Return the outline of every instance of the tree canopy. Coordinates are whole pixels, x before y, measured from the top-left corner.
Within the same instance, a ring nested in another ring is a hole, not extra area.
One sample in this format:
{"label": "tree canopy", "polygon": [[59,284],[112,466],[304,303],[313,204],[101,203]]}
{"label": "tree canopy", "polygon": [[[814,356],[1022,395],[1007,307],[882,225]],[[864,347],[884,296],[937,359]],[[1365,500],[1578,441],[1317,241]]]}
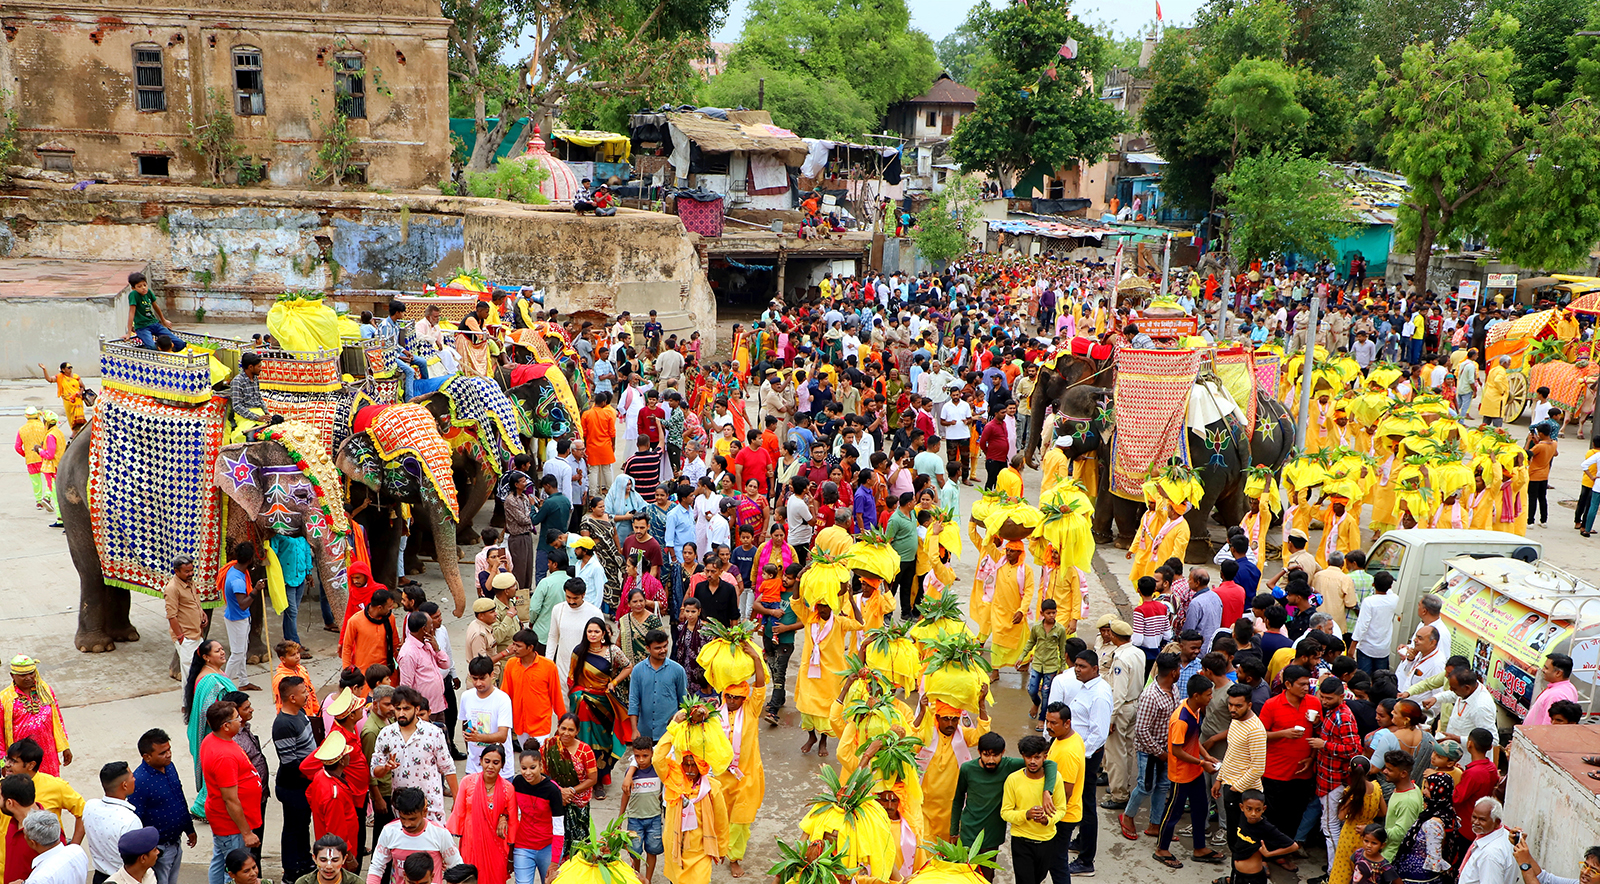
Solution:
{"label": "tree canopy", "polygon": [[1349,228],[1349,212],[1343,192],[1326,175],[1330,168],[1325,161],[1281,154],[1271,148],[1240,160],[1233,172],[1219,177],[1217,187],[1228,197],[1229,251],[1242,262],[1279,253],[1333,259],[1333,241]]}
{"label": "tree canopy", "polygon": [[974,176],[964,175],[951,179],[918,216],[910,234],[920,254],[932,262],[941,263],[960,257],[973,247],[969,234],[981,221],[978,202],[979,184]]}
{"label": "tree canopy", "polygon": [[970,22],[964,22],[936,44],[937,59],[943,69],[957,82],[970,85],[977,72],[988,60],[987,46]]}
{"label": "tree canopy", "polygon": [[904,0],[752,0],[737,48],[730,55],[727,68],[705,86],[701,94],[707,102],[730,106],[754,106],[759,78],[768,77],[766,106],[775,122],[806,136],[857,136],[877,129],[891,103],[920,94],[940,71],[931,38],[910,26],[910,16]]}
{"label": "tree canopy", "polygon": [[[1076,162],[1091,163],[1103,156],[1125,124],[1122,115],[1101,100],[1093,87],[1091,73],[1104,67],[1108,55],[1104,39],[1072,14],[1068,0],[1037,0],[996,9],[984,2],[974,6],[967,22],[976,33],[983,34],[991,62],[980,69],[973,85],[980,93],[974,112],[964,116],[953,137],[952,152],[965,169],[990,172],[1009,188],[1017,175],[1038,164],[1054,170]],[[1077,57],[1068,60],[1057,53],[1069,39],[1077,43]]]}

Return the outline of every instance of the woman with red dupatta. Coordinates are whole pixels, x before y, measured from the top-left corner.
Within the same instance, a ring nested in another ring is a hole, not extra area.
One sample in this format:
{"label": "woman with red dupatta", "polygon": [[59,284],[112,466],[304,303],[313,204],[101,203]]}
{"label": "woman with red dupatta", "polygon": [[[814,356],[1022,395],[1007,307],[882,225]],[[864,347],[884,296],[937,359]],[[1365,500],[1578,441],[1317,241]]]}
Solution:
{"label": "woman with red dupatta", "polygon": [[505,884],[510,845],[515,838],[519,822],[516,797],[512,786],[500,776],[505,760],[505,750],[499,744],[485,744],[480,759],[482,771],[463,778],[448,823],[448,831],[460,839],[460,851],[463,861],[477,867],[479,884]]}

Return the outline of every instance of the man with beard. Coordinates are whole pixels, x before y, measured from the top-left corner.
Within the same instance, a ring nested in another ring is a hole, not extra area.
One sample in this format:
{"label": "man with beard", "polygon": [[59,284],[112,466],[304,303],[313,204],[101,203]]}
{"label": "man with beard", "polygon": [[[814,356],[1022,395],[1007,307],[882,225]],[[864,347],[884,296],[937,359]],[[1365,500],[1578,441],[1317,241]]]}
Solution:
{"label": "man with beard", "polygon": [[[949,839],[969,848],[981,836],[983,840],[980,850],[986,852],[998,849],[1005,839],[1006,825],[1001,815],[1005,781],[1011,774],[1026,767],[1022,758],[1005,757],[1005,738],[990,731],[977,740],[978,758],[963,763],[960,767],[952,803]],[[1058,767],[1052,762],[1046,761],[1044,790],[1047,796],[1054,791]],[[994,869],[984,868],[983,872],[991,881]],[[1053,802],[1047,802],[1046,813],[1054,813]]]}
{"label": "man with beard", "polygon": [[[924,829],[928,837],[947,841],[950,830],[952,799],[956,788],[960,767],[972,759],[974,747],[992,726],[988,713],[988,684],[981,687],[979,714],[975,720],[958,708],[942,701],[931,701],[925,694],[921,697],[916,716],[912,724],[925,747],[918,753],[918,761],[924,771],[922,778]],[[932,703],[931,722],[927,720]]]}

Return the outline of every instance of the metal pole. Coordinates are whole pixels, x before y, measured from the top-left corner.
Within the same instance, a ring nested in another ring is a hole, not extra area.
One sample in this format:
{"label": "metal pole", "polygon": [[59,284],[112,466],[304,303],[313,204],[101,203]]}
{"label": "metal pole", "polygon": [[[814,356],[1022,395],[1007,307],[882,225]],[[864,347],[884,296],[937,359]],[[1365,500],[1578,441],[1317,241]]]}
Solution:
{"label": "metal pole", "polygon": [[1219,342],[1227,339],[1228,331],[1228,304],[1232,296],[1232,279],[1231,254],[1223,262],[1224,277],[1219,293],[1219,302],[1217,327],[1218,331],[1216,338]]}
{"label": "metal pole", "polygon": [[1171,253],[1172,236],[1169,232],[1165,237],[1162,266],[1162,275],[1160,293],[1160,298],[1165,301],[1168,295],[1169,287],[1170,261]]}
{"label": "metal pole", "polygon": [[1319,296],[1313,295],[1311,299],[1306,342],[1304,343],[1305,351],[1302,364],[1302,378],[1300,396],[1300,405],[1296,431],[1297,445],[1303,451],[1305,447],[1308,426],[1312,387],[1312,370],[1316,330],[1318,326],[1321,303]]}

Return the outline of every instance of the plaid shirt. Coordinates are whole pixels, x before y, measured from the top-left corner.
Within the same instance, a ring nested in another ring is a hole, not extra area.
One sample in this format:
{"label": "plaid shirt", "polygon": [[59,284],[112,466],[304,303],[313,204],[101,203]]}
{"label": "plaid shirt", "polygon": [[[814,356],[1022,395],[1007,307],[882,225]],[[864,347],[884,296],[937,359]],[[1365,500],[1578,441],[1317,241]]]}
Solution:
{"label": "plaid shirt", "polygon": [[1165,756],[1172,714],[1176,711],[1179,701],[1176,692],[1163,688],[1158,679],[1152,679],[1143,691],[1138,701],[1135,731],[1135,745],[1138,751],[1151,755]]}
{"label": "plaid shirt", "polygon": [[[1354,587],[1358,603],[1363,605],[1373,592],[1373,574],[1363,569],[1359,569],[1348,573]],[[1356,608],[1347,610],[1347,622],[1344,627],[1347,633],[1353,628],[1359,613]]]}
{"label": "plaid shirt", "polygon": [[1189,679],[1194,675],[1199,674],[1201,670],[1202,656],[1197,654],[1195,658],[1186,664],[1182,664],[1179,673],[1178,680],[1175,686],[1176,693],[1180,700],[1187,699],[1187,688]]}
{"label": "plaid shirt", "polygon": [[1344,785],[1349,762],[1361,749],[1361,741],[1355,717],[1347,705],[1342,702],[1332,710],[1324,710],[1316,726],[1316,735],[1325,741],[1323,748],[1317,752],[1315,770],[1317,796],[1321,797]]}

